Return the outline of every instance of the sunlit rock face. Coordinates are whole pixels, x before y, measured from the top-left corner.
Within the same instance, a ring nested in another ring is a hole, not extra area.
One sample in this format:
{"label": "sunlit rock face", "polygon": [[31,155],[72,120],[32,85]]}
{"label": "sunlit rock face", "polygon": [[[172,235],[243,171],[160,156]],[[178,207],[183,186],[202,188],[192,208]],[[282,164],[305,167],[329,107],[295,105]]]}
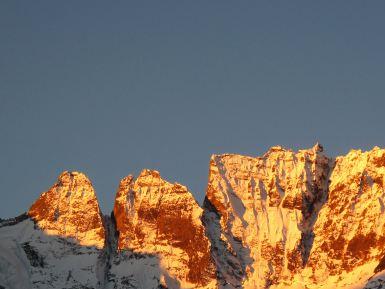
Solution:
{"label": "sunlit rock face", "polygon": [[220,288],[296,288],[300,289],[341,288],[385,288],[385,151],[376,147],[372,151],[364,152],[355,149],[346,155],[332,159],[323,155],[321,146],[317,145],[311,149],[294,152],[278,147],[271,148],[264,156],[257,158],[235,155],[214,155],[210,162],[209,179],[204,207],[205,211],[203,218],[209,238],[212,244],[212,254],[217,266]]}
{"label": "sunlit rock face", "polygon": [[172,184],[162,179],[157,171],[143,170],[136,180],[130,175],[121,181],[116,197],[114,208],[114,214],[116,222],[116,227],[119,234],[118,243],[118,251],[130,250],[143,255],[149,254],[158,256],[160,260],[160,266],[163,270],[160,283],[169,286],[166,279],[172,278],[178,282],[176,286],[169,288],[216,288],[215,269],[210,254],[210,244],[205,235],[205,231],[201,221],[202,210],[186,187],[177,183]]}
{"label": "sunlit rock face", "polygon": [[229,154],[213,155],[210,161],[209,177],[204,205],[202,210],[185,186],[163,180],[157,171],[145,170],[136,178],[129,176],[121,180],[116,196],[113,214],[110,218],[101,214],[92,184],[85,175],[77,172],[65,172],[59,176],[58,181],[33,204],[28,213],[15,218],[0,221],[0,288],[22,289],[69,288],[125,289],[130,288],[161,289],[185,289],[189,288],[212,289],[335,289],[385,289],[385,150],[376,147],[367,153],[356,149],[346,155],[332,159],[324,155],[322,146],[317,144],[313,148],[296,152],[275,146],[260,158]]}
{"label": "sunlit rock face", "polygon": [[300,271],[307,261],[313,237],[313,226],[318,212],[326,200],[328,176],[332,161],[323,155],[321,146],[317,144],[312,149],[295,152],[278,147],[273,147],[265,155],[256,158],[229,154],[212,156],[210,163],[209,178],[205,203],[205,211],[204,220],[213,249],[212,253],[216,263],[222,288],[265,288],[284,283],[290,284],[295,274]]}
{"label": "sunlit rock face", "polygon": [[55,184],[47,191],[42,194],[31,207],[28,214],[46,234],[59,236],[73,239],[81,245],[88,246],[94,246],[98,248],[103,248],[105,241],[105,233],[100,210],[96,196],[92,185],[90,181],[84,174],[77,172],[70,172],[66,171],[61,174]]}
{"label": "sunlit rock face", "polygon": [[[312,280],[306,280],[309,288],[314,287],[318,288],[322,285],[332,287],[331,283],[336,284],[335,288],[342,288],[351,285],[365,284],[366,280],[374,274],[385,269],[385,171],[385,150],[375,147],[372,151],[364,152],[355,149],[345,156],[336,158],[336,164],[330,178],[329,195],[328,200],[321,211],[314,227],[315,238],[307,267],[303,274],[305,276],[311,276]],[[372,288],[384,288],[379,285]]]}

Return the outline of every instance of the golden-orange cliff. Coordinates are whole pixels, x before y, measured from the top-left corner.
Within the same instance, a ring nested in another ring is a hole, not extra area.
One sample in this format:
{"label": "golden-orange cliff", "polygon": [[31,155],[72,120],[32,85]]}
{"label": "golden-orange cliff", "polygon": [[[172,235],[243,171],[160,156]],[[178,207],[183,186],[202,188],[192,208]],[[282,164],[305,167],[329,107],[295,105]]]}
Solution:
{"label": "golden-orange cliff", "polygon": [[29,209],[28,214],[37,224],[43,230],[49,235],[55,235],[74,239],[82,245],[89,246],[95,246],[98,248],[103,248],[105,241],[105,232],[99,205],[91,182],[83,173],[64,171],[58,178],[57,182],[47,191],[42,194]]}
{"label": "golden-orange cliff", "polygon": [[201,220],[202,210],[186,187],[177,183],[172,184],[162,179],[158,171],[150,170],[143,170],[136,180],[130,175],[121,181],[116,197],[114,208],[114,214],[116,222],[116,227],[119,234],[118,243],[118,250],[126,249],[141,253],[160,255],[161,265],[170,275],[178,280],[183,288],[215,288],[214,267],[210,254],[210,244],[206,236]]}
{"label": "golden-orange cliff", "polygon": [[[356,285],[364,281],[376,273],[385,269],[385,150],[376,147],[370,151],[352,150],[346,156],[336,157],[335,166],[331,175],[327,201],[320,212],[314,227],[314,240],[309,260],[303,275],[311,276],[311,281],[316,284],[337,284],[338,288]],[[315,287],[319,285],[311,285]]]}

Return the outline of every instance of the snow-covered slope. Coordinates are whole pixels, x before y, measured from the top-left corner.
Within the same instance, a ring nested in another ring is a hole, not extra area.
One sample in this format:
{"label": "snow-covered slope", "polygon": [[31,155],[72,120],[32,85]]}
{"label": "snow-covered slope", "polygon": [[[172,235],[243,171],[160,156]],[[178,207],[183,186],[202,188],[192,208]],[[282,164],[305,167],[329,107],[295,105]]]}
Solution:
{"label": "snow-covered slope", "polygon": [[28,213],[17,218],[0,222],[0,286],[11,288],[100,288],[104,281],[105,267],[103,263],[99,261],[103,255],[103,249],[105,241],[104,227],[98,203],[91,183],[85,175],[77,172],[63,172],[58,178],[57,182],[48,191],[43,193],[31,207]]}
{"label": "snow-covered slope", "polygon": [[296,152],[279,147],[273,147],[260,158],[229,154],[213,155],[210,161],[209,176],[205,201],[202,210],[185,186],[164,181],[156,170],[144,170],[136,179],[130,175],[120,182],[111,216],[102,216],[91,181],[83,174],[76,172],[64,172],[50,189],[42,194],[27,213],[12,219],[0,220],[0,289],[58,288],[79,289],[162,289],[199,289],[257,289],[261,288],[302,289],[385,289],[385,150],[376,147],[367,153],[356,149],[346,155],[333,159],[324,155],[322,146],[317,144],[313,148]]}
{"label": "snow-covered slope", "polygon": [[61,237],[48,235],[43,231],[29,218],[21,218],[23,219],[10,225],[0,226],[0,288],[20,289],[39,288],[43,289],[48,288],[52,289],[57,288],[101,288],[100,285],[104,275],[99,273],[100,265],[98,261],[101,251],[95,247],[91,247],[80,245],[73,239],[66,239]]}

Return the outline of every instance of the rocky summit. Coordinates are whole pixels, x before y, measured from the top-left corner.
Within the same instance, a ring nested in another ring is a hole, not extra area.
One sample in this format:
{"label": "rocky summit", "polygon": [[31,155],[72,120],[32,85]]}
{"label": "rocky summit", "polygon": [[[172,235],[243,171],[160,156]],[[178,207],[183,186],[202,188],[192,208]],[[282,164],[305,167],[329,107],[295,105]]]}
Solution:
{"label": "rocky summit", "polygon": [[143,170],[136,180],[130,175],[121,181],[116,197],[114,208],[114,213],[118,235],[118,251],[130,250],[138,254],[151,254],[159,257],[159,265],[163,271],[163,285],[167,287],[167,278],[173,277],[181,288],[215,288],[215,267],[212,261],[210,251],[210,244],[205,232],[201,219],[203,211],[186,187],[177,183],[172,184],[162,179],[158,171]]}
{"label": "rocky summit", "polygon": [[158,171],[145,169],[136,177],[129,175],[121,180],[117,190],[113,212],[109,215],[102,215],[91,181],[83,174],[78,172],[63,172],[54,185],[41,195],[26,213],[17,217],[0,221],[0,289],[7,288],[129,289],[188,289],[237,289],[287,288],[310,289],[381,289],[385,286],[385,150],[375,147],[370,151],[352,150],[347,155],[333,158],[326,155],[321,144],[297,152],[277,146],[271,148],[262,156],[254,157],[231,154],[213,155],[210,160],[206,197],[201,207],[186,186],[164,180]]}
{"label": "rocky summit", "polygon": [[49,235],[57,235],[68,238],[72,238],[81,245],[90,246],[95,246],[100,249],[104,246],[105,238],[105,232],[99,207],[94,190],[90,181],[84,174],[77,172],[66,172],[61,173],[56,183],[47,192],[43,193],[40,197],[31,207],[27,214],[37,223],[35,224]]}

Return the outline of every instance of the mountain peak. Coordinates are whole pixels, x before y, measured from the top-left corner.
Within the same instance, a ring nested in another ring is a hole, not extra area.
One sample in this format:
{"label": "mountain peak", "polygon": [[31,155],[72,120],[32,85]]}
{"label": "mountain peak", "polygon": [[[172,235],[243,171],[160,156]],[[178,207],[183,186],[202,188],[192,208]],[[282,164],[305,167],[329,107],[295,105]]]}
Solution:
{"label": "mountain peak", "polygon": [[312,150],[315,152],[323,152],[324,149],[322,145],[318,142],[312,147]]}
{"label": "mountain peak", "polygon": [[55,184],[47,191],[42,194],[29,209],[28,214],[47,235],[56,235],[68,238],[72,238],[82,245],[93,246],[100,248],[104,247],[104,228],[102,222],[101,214],[98,202],[91,182],[85,174],[74,171],[65,171],[59,175]]}
{"label": "mountain peak", "polygon": [[167,274],[180,281],[182,285],[192,288],[191,286],[204,285],[214,282],[214,267],[210,255],[210,244],[205,235],[205,231],[201,220],[202,210],[186,187],[177,183],[172,184],[161,178],[159,171],[143,170],[135,181],[131,176],[124,178],[121,182],[115,199],[114,212],[117,230],[119,233],[118,250],[132,250],[137,253],[159,255],[161,264]]}

